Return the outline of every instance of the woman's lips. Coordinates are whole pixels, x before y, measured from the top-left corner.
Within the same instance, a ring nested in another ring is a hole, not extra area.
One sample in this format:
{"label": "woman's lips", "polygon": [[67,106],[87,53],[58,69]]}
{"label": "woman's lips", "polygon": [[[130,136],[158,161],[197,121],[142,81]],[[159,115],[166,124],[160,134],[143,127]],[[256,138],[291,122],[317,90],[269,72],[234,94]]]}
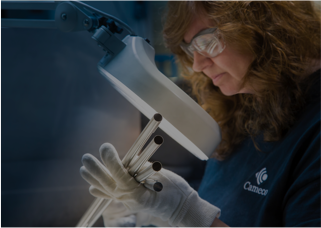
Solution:
{"label": "woman's lips", "polygon": [[210,77],[212,80],[214,85],[217,85],[217,83],[220,79],[225,73],[223,73]]}

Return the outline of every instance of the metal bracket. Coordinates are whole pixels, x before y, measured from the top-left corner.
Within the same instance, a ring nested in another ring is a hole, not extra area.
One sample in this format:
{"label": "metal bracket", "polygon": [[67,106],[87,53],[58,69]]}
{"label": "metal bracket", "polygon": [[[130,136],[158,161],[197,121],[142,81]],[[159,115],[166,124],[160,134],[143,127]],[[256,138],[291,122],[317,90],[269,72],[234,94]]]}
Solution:
{"label": "metal bracket", "polygon": [[104,26],[102,26],[98,29],[97,29],[92,37],[93,39],[97,41],[98,45],[101,47],[110,54],[113,55],[117,55],[126,45],[120,40],[108,29]]}
{"label": "metal bracket", "polygon": [[97,26],[98,26],[98,19],[93,16],[87,15],[86,13],[70,2],[62,2],[57,6],[55,14],[55,20],[57,28],[65,32],[77,31],[88,30],[92,29],[92,27]]}
{"label": "metal bracket", "polygon": [[57,28],[65,32],[80,31],[85,30],[92,32],[103,25],[107,26],[113,33],[121,33],[124,28],[131,35],[135,35],[134,31],[125,23],[117,18],[77,0],[65,1],[67,2],[53,1],[1,1],[1,10],[50,10],[55,11],[55,20],[51,19],[37,19],[23,18],[19,19],[13,18],[1,18],[2,27],[29,28],[48,28],[52,29]]}

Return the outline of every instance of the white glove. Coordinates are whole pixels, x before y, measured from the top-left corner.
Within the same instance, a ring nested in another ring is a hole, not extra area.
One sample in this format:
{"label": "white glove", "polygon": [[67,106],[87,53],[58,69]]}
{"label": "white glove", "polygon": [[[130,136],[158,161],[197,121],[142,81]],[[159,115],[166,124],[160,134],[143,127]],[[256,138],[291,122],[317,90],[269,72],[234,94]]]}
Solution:
{"label": "white glove", "polygon": [[164,189],[160,192],[155,192],[146,188],[135,180],[127,171],[124,167],[114,147],[110,144],[106,143],[100,147],[100,155],[105,166],[100,163],[95,157],[90,154],[85,154],[82,159],[83,165],[80,170],[81,175],[88,183],[92,185],[89,190],[93,196],[109,199],[115,199],[123,203],[130,211],[137,212],[144,212],[156,217],[160,217],[163,221],[168,221],[171,226],[210,226],[216,217],[220,216],[220,209],[200,198],[195,190],[191,188],[185,180],[173,172],[163,169],[159,172],[153,175],[152,178],[162,183]]}
{"label": "white glove", "polygon": [[132,227],[137,226],[135,227],[149,226],[151,225],[159,227],[167,227],[171,226],[167,223],[169,222],[164,221],[159,218],[143,212],[140,212],[134,213],[125,207],[123,203],[113,200],[102,214],[103,219],[105,227]]}

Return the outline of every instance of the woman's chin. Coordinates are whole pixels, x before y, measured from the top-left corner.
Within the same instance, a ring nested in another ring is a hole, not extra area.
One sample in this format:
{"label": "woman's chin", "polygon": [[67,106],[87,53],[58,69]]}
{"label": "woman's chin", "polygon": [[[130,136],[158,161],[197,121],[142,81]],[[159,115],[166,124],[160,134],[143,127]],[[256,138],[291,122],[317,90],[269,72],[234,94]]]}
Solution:
{"label": "woman's chin", "polygon": [[244,88],[242,89],[231,88],[227,88],[223,86],[219,86],[221,92],[226,96],[232,96],[238,94],[252,94],[254,93],[249,90]]}
{"label": "woman's chin", "polygon": [[239,93],[238,92],[238,91],[233,90],[224,88],[223,86],[223,88],[219,87],[221,92],[226,96],[232,96]]}

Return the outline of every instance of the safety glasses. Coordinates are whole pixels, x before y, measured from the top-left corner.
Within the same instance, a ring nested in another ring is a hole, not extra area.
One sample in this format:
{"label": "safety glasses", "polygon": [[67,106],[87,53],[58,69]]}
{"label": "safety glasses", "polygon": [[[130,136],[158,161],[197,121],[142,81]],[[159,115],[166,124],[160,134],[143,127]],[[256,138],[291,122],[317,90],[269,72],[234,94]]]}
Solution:
{"label": "safety glasses", "polygon": [[200,54],[206,57],[211,58],[215,57],[219,54],[225,49],[226,45],[224,40],[222,36],[217,28],[210,28],[200,32],[193,37],[192,41],[188,44],[183,41],[180,45],[180,46],[184,52],[193,58],[194,56],[194,51],[196,51]]}

